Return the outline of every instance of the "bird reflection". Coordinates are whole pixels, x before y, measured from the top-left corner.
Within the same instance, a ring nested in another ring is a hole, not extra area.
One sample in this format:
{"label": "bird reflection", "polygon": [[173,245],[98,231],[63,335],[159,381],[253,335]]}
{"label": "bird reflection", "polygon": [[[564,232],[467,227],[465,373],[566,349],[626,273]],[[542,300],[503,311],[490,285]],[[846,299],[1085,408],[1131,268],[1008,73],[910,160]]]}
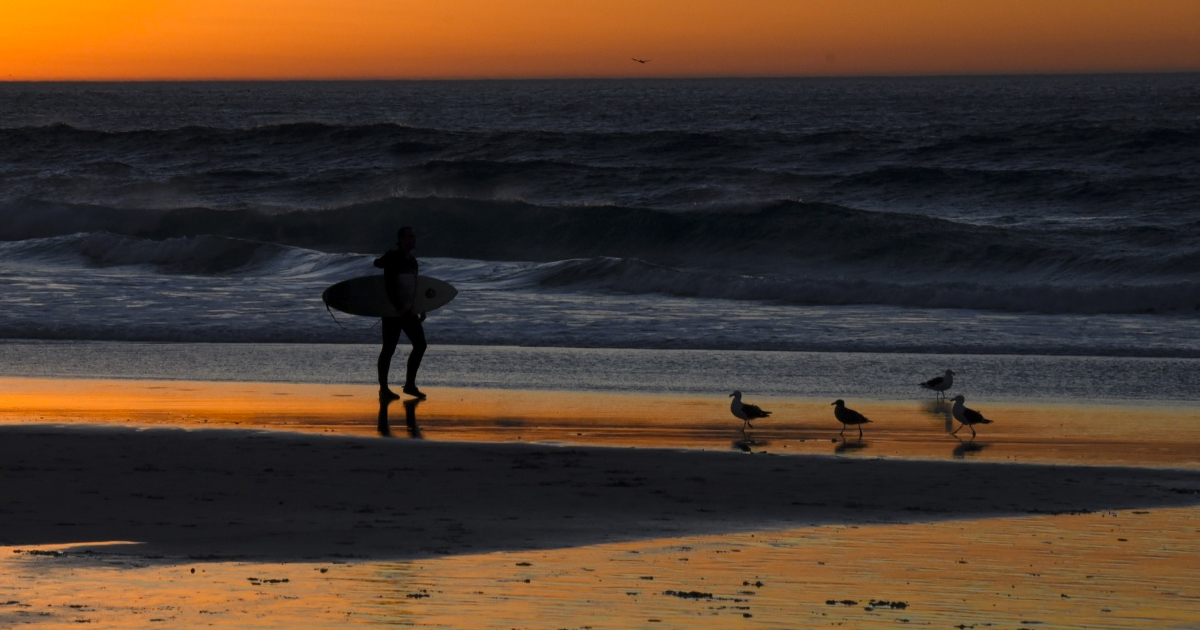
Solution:
{"label": "bird reflection", "polygon": [[945,432],[949,433],[952,431],[954,422],[951,405],[942,399],[926,400],[922,405],[922,411],[933,417],[937,418],[943,422]]}
{"label": "bird reflection", "polygon": [[972,440],[964,441],[956,435],[955,438],[959,441],[959,445],[954,448],[952,452],[953,457],[957,459],[962,459],[966,456],[970,455],[972,456],[984,450],[989,445],[976,443]]}
{"label": "bird reflection", "polygon": [[853,453],[854,452],[866,449],[870,444],[860,439],[856,441],[851,442],[844,439],[839,441],[835,439],[835,442],[839,442],[834,449],[835,454]]}
{"label": "bird reflection", "polygon": [[732,445],[735,450],[750,453],[756,448],[762,448],[767,446],[769,442],[765,440],[757,440],[752,438],[745,431],[743,433],[742,439],[733,441]]}
{"label": "bird reflection", "polygon": [[[404,401],[406,427],[410,438],[422,440],[423,436],[416,417],[416,407],[424,400],[419,398],[412,398]],[[381,398],[380,402],[377,427],[379,435],[390,438],[391,432],[388,414],[388,409],[394,399]]]}

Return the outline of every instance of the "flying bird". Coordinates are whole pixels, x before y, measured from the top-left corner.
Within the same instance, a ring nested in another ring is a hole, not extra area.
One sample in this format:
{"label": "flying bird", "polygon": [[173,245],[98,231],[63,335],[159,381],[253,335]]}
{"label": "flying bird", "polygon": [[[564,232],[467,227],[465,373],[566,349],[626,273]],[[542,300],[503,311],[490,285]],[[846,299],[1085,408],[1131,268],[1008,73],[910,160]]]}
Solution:
{"label": "flying bird", "polygon": [[944,397],[944,392],[950,388],[953,384],[953,379],[954,371],[947,369],[944,375],[933,378],[920,384],[921,387],[934,391],[940,396]]}
{"label": "flying bird", "polygon": [[766,411],[755,405],[742,402],[742,392],[738,391],[734,391],[730,396],[733,400],[730,406],[731,411],[734,416],[744,421],[743,432],[747,427],[752,428],[751,420],[769,417],[772,412]]}
{"label": "flying bird", "polygon": [[843,436],[846,426],[851,425],[857,425],[859,433],[860,440],[863,434],[861,424],[872,422],[860,413],[856,411],[846,407],[842,399],[839,399],[830,404],[835,406],[834,412],[835,418],[844,425],[838,436]]}
{"label": "flying bird", "polygon": [[644,64],[649,62],[651,60],[647,59],[644,59],[632,58],[632,60],[641,64]]}
{"label": "flying bird", "polygon": [[972,440],[977,435],[973,425],[978,424],[988,424],[993,422],[986,418],[979,412],[965,406],[965,397],[960,394],[953,398],[954,403],[952,409],[952,416],[961,423],[960,427],[950,433],[953,435],[964,426],[970,427],[972,434]]}

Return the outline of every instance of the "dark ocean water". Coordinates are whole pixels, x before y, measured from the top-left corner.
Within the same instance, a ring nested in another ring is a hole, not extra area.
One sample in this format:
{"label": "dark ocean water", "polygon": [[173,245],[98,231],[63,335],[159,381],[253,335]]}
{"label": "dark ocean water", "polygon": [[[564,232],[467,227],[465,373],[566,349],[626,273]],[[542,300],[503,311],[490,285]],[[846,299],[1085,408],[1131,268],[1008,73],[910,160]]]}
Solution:
{"label": "dark ocean water", "polygon": [[431,335],[445,342],[555,346],[1200,356],[1200,74],[1036,77],[611,81],[271,83],[0,84],[0,288],[6,297],[0,320],[2,338],[215,341],[370,341],[378,334],[366,320],[331,321],[318,297],[335,280],[372,272],[369,259],[389,246],[399,225],[416,226],[424,272],[453,281],[463,293],[429,321]]}

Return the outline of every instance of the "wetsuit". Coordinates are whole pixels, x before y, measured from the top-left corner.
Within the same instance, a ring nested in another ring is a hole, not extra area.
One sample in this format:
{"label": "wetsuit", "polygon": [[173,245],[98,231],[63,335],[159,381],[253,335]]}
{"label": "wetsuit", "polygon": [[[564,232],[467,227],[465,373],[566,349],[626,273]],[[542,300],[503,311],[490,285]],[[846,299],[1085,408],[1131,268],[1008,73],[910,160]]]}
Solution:
{"label": "wetsuit", "polygon": [[[402,332],[407,336],[413,346],[408,358],[405,384],[405,388],[415,388],[415,380],[422,358],[427,346],[421,316],[417,314],[408,313],[398,317],[382,317],[382,346],[377,365],[379,381],[381,390],[387,389],[387,382],[390,363]],[[418,264],[415,258],[397,249],[392,249],[374,261],[374,266],[384,270],[385,283],[389,299],[398,309],[409,300],[404,300],[399,296],[397,281],[399,274],[404,273],[418,274]]]}

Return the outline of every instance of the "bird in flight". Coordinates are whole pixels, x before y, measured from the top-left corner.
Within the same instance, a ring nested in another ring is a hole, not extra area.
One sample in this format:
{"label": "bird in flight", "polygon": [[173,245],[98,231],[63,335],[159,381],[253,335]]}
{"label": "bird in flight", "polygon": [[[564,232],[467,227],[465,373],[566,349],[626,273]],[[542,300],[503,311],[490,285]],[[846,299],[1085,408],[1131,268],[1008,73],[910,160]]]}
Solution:
{"label": "bird in flight", "polygon": [[651,60],[647,59],[644,59],[632,58],[632,60],[641,64],[644,64],[649,62]]}

